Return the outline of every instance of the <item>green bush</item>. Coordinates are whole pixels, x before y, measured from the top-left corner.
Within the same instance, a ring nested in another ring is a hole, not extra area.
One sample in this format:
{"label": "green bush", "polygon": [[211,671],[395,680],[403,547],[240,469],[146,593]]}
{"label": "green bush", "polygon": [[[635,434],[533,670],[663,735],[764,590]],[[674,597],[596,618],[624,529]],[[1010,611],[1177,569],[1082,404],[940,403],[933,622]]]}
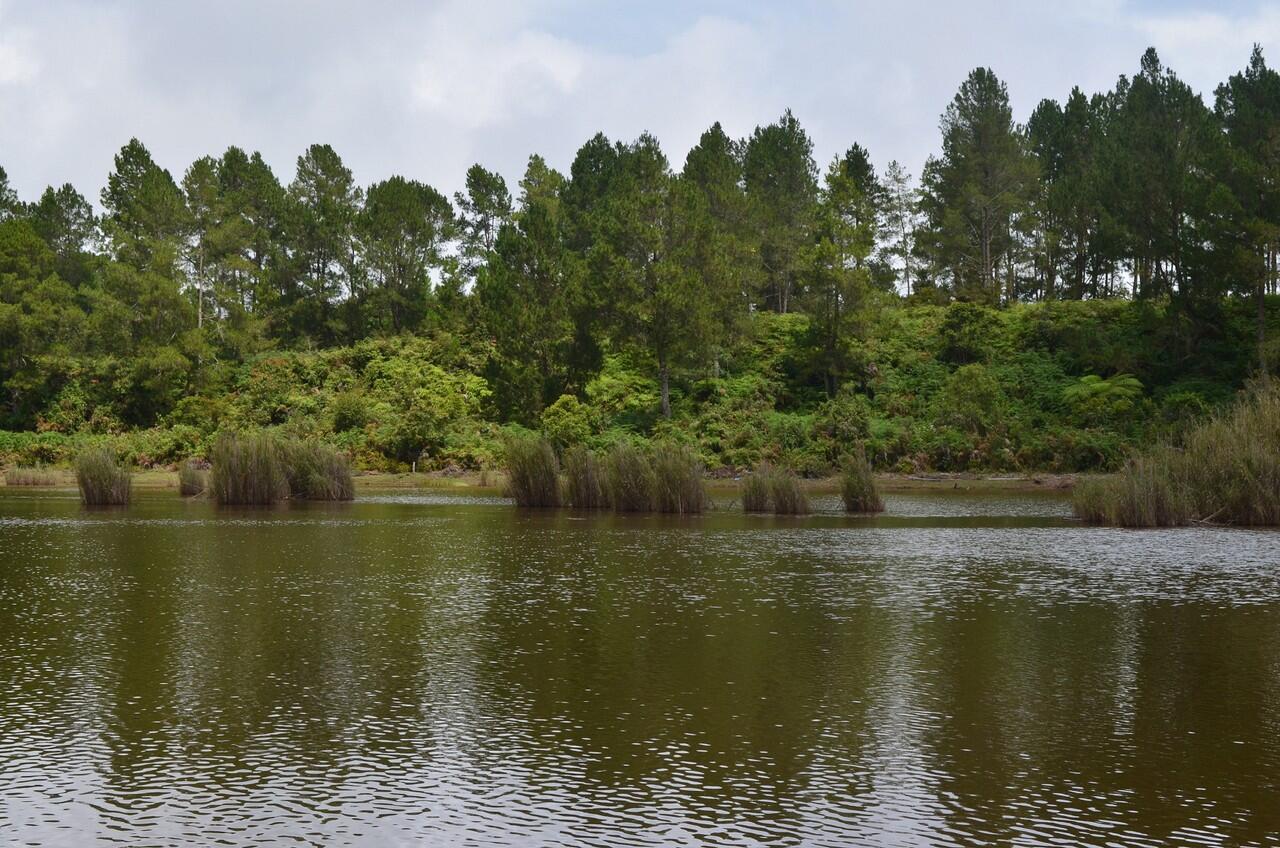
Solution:
{"label": "green bush", "polygon": [[354,485],[349,458],[329,445],[314,441],[285,441],[281,446],[290,497],[310,500],[331,501],[348,501],[354,499]]}
{"label": "green bush", "polygon": [[541,428],[543,433],[557,448],[561,449],[584,443],[592,434],[593,430],[591,410],[573,395],[565,394],[544,410],[541,417]]}

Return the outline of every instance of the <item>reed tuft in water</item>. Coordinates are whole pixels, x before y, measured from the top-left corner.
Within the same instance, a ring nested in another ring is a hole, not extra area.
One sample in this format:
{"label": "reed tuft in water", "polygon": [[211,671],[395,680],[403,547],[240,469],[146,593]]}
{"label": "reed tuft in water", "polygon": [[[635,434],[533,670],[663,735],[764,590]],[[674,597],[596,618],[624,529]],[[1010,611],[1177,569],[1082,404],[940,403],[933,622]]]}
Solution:
{"label": "reed tuft in water", "polygon": [[567,450],[563,457],[563,468],[565,476],[564,497],[565,503],[572,508],[585,510],[604,509],[608,507],[602,463],[596,454],[584,446],[578,445]]}
{"label": "reed tuft in water", "polygon": [[1165,443],[1132,458],[1115,477],[1082,481],[1073,494],[1074,513],[1086,522],[1129,527],[1152,527],[1204,523],[1258,526],[1280,526],[1280,383],[1272,381],[1256,387],[1229,412],[1213,417],[1188,432],[1180,445]]}
{"label": "reed tuft in water", "polygon": [[699,514],[707,507],[708,498],[704,484],[704,465],[695,452],[686,446],[672,443],[661,443],[654,446],[651,453],[654,479],[654,490],[653,507],[657,512],[680,514]]}
{"label": "reed tuft in water", "polygon": [[623,442],[613,446],[605,456],[604,465],[605,489],[610,503],[614,510],[621,512],[649,512],[655,509],[655,492],[657,483],[651,458],[645,451],[635,445]]}
{"label": "reed tuft in water", "polygon": [[87,505],[123,505],[129,503],[131,496],[131,477],[128,471],[120,466],[112,452],[104,447],[86,449],[76,457],[74,465],[76,479],[82,502]]}
{"label": "reed tuft in water", "polygon": [[268,505],[289,497],[290,487],[280,442],[268,433],[245,434],[225,433],[217,439],[210,454],[211,466],[208,485],[215,502],[221,505]]}
{"label": "reed tuft in water", "polygon": [[845,511],[851,513],[871,513],[884,511],[885,506],[876,484],[873,471],[864,451],[860,450],[843,458],[841,470],[841,494]]}
{"label": "reed tuft in water", "polygon": [[772,510],[770,483],[771,467],[766,464],[762,464],[743,478],[741,489],[743,510],[750,513],[765,513]]}
{"label": "reed tuft in water", "polygon": [[810,512],[810,505],[800,480],[791,470],[778,468],[762,462],[743,482],[742,489],[743,509],[747,512],[772,512],[776,514],[806,514]]}
{"label": "reed tuft in water", "polygon": [[4,476],[6,486],[34,486],[41,487],[58,485],[61,479],[57,472],[43,468],[21,467],[13,467],[6,469]]}
{"label": "reed tuft in water", "polygon": [[349,501],[354,499],[355,491],[350,462],[346,455],[329,445],[311,441],[287,441],[281,444],[290,497],[317,501]]}
{"label": "reed tuft in water", "polygon": [[506,442],[505,453],[507,476],[506,494],[522,507],[558,507],[561,503],[559,466],[554,449],[548,440],[530,436],[526,437],[513,437]]}
{"label": "reed tuft in water", "polygon": [[207,472],[201,468],[195,460],[187,459],[180,464],[178,469],[179,489],[180,496],[190,497],[202,494],[207,486]]}

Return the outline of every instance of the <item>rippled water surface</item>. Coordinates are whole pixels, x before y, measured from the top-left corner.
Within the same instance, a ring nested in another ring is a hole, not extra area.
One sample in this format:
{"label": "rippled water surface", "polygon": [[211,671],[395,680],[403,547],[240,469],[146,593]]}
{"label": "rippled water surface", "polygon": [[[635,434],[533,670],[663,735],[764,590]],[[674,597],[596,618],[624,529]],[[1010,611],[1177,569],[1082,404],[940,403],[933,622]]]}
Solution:
{"label": "rippled water surface", "polygon": [[0,844],[61,845],[976,845],[1280,845],[1280,533],[1243,530],[1113,531],[1073,525],[1064,500],[1048,497],[893,496],[886,518],[854,519],[831,513],[791,519],[716,513],[693,519],[521,512],[500,501],[386,494],[350,504],[236,512],[150,493],[127,511],[84,511],[70,493],[0,491]]}

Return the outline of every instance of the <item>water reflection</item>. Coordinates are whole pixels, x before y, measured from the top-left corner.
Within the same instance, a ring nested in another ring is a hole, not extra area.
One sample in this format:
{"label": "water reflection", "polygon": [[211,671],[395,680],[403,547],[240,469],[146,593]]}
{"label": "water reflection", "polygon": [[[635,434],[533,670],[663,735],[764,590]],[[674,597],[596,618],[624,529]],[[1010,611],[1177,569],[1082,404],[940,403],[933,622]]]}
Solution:
{"label": "water reflection", "polygon": [[715,514],[689,520],[521,512],[500,504],[393,496],[343,506],[233,512],[151,496],[126,513],[85,513],[69,498],[0,496],[0,722],[0,841],[21,844],[322,844],[809,845],[892,844],[1265,844],[1280,830],[1280,534],[1205,530],[1124,533],[1073,526],[1060,499],[894,497],[887,519],[778,519]]}

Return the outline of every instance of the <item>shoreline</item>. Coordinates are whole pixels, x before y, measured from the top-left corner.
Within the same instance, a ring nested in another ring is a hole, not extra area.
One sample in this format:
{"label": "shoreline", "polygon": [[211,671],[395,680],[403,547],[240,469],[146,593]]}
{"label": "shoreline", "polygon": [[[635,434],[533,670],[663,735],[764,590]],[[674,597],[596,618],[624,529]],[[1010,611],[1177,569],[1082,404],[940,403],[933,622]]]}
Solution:
{"label": "shoreline", "polygon": [[[985,474],[969,472],[911,474],[879,473],[874,476],[882,491],[890,493],[919,492],[1024,492],[1069,492],[1084,475],[1051,473]],[[505,475],[500,472],[466,472],[454,474],[435,472],[355,472],[354,479],[357,490],[441,490],[497,494],[504,487]],[[178,489],[177,471],[145,470],[132,472],[133,486],[146,491]],[[9,486],[0,479],[0,489],[76,488],[74,473],[68,469],[47,469],[58,481],[46,486],[19,485]],[[810,493],[823,494],[838,492],[841,484],[837,476],[823,478],[805,479],[801,483]],[[740,478],[707,476],[705,481],[712,492],[723,492],[735,489]]]}

